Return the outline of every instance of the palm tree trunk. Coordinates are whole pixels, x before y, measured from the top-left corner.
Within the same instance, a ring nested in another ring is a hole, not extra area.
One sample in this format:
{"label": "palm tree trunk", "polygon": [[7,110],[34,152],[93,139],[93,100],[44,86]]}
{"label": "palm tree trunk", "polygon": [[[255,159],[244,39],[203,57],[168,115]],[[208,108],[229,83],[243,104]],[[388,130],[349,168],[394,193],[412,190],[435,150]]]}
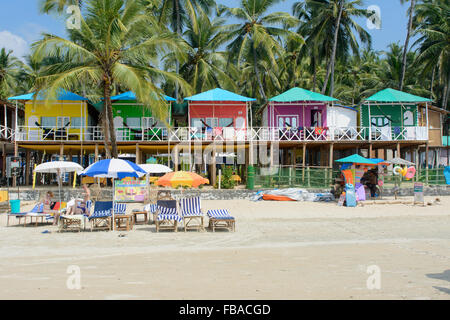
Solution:
{"label": "palm tree trunk", "polygon": [[111,83],[109,79],[110,78],[106,79],[105,78],[104,87],[104,95],[105,107],[106,117],[105,115],[106,124],[104,124],[108,127],[109,131],[109,135],[111,144],[111,154],[112,158],[117,158],[118,156],[117,144],[115,130],[114,125],[114,121],[112,112],[111,95],[111,91],[110,87]]}
{"label": "palm tree trunk", "polygon": [[410,13],[408,26],[407,35],[405,42],[403,54],[402,66],[402,70],[399,89],[401,92],[403,89],[406,70],[406,62],[409,43],[411,35],[414,10],[415,8],[415,0],[411,0]]}
{"label": "palm tree trunk", "polygon": [[[332,76],[331,90],[335,89],[333,84],[334,78],[334,68],[337,45],[340,23],[343,11],[345,0],[340,1],[338,17],[335,26],[332,55],[328,66],[326,76],[322,90],[322,94],[325,94],[327,88],[328,82],[330,75],[330,73],[333,73]],[[330,95],[334,94],[330,91]]]}
{"label": "palm tree trunk", "polygon": [[430,89],[430,98],[432,101],[433,97],[433,89],[435,76],[436,66],[434,66],[432,71],[432,75]]}
{"label": "palm tree trunk", "polygon": [[257,66],[257,58],[256,49],[254,45],[253,46],[253,51],[254,65],[254,69],[256,77],[258,82],[259,88],[260,93],[264,100],[264,102],[267,101],[267,97],[266,97],[262,82],[260,77],[259,70]]}
{"label": "palm tree trunk", "polygon": [[[180,37],[181,38],[182,33],[181,28],[181,24],[180,5],[179,0],[174,0],[174,2],[176,13],[176,31],[177,33]],[[177,81],[175,84],[175,98],[177,101],[178,103],[179,97],[179,86]],[[176,74],[179,75],[180,69],[180,63],[178,59],[176,61]]]}

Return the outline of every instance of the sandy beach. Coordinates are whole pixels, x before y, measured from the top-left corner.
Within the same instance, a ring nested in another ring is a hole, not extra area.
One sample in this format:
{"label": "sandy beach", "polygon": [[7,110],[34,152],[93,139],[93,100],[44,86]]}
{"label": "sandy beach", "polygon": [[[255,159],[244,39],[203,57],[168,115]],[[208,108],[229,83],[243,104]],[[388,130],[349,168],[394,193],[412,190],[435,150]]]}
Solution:
{"label": "sandy beach", "polygon": [[[215,208],[227,208],[236,218],[236,232],[221,231],[215,232],[155,232],[155,225],[140,225],[130,232],[104,232],[58,233],[56,227],[48,225],[6,227],[6,214],[0,215],[0,299],[321,299],[450,299],[450,197],[440,197],[440,204],[423,207],[401,204],[368,205],[355,208],[339,207],[334,203],[290,202],[254,202],[246,200],[222,201],[202,201],[203,211]],[[70,266],[76,266],[80,273],[80,289],[67,288]],[[379,269],[379,288],[368,289],[369,265]],[[427,197],[426,201],[433,201],[436,197]]]}

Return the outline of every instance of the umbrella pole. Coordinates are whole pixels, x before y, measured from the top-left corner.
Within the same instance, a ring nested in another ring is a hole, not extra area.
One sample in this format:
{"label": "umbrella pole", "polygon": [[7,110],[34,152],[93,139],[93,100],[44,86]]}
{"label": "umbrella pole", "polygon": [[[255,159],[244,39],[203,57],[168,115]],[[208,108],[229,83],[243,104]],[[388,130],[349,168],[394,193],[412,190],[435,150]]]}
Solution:
{"label": "umbrella pole", "polygon": [[113,200],[112,217],[112,228],[113,226],[112,230],[115,231],[115,213],[114,209],[115,201],[115,178],[112,179],[113,185],[113,196],[112,194]]}

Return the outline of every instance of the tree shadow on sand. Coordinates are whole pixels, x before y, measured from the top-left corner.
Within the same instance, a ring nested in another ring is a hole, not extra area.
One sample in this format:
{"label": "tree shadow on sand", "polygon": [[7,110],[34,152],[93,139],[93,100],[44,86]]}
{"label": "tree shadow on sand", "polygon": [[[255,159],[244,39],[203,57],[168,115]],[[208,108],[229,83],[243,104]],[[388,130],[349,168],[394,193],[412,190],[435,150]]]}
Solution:
{"label": "tree shadow on sand", "polygon": [[[444,280],[448,282],[450,282],[450,269],[448,269],[441,273],[431,274],[427,274],[427,277],[440,280]],[[449,295],[450,295],[450,290],[449,288],[434,286],[432,287],[434,288]]]}

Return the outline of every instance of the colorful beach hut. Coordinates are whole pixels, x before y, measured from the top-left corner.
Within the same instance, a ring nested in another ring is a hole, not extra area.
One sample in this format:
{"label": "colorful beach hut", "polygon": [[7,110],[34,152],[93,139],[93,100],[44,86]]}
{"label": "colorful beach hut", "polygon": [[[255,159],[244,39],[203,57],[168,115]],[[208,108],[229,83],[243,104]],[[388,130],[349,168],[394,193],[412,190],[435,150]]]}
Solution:
{"label": "colorful beach hut", "polygon": [[41,92],[36,98],[34,93],[26,94],[9,98],[10,101],[19,101],[25,104],[25,126],[19,126],[19,140],[33,141],[54,140],[92,140],[92,131],[89,127],[94,126],[97,118],[97,113],[94,108],[89,107],[88,99],[74,93],[61,89],[56,92],[56,97],[47,101],[46,92]]}
{"label": "colorful beach hut", "polygon": [[184,99],[188,102],[188,121],[190,129],[200,131],[204,129],[207,136],[211,134],[216,137],[221,136],[227,140],[235,139],[239,140],[245,136],[245,130],[251,126],[251,103],[257,100],[236,94],[220,88],[216,88]]}
{"label": "colorful beach hut", "polygon": [[[263,111],[262,122],[264,127],[284,129],[289,128],[295,128],[303,132],[305,138],[309,135],[304,131],[304,129],[322,137],[326,132],[326,128],[330,126],[329,121],[337,121],[335,117],[328,117],[328,108],[333,106],[337,99],[301,88],[293,88],[270,99],[268,104]],[[350,119],[347,124],[353,122]]]}
{"label": "colorful beach hut", "polygon": [[360,116],[361,126],[365,128],[365,138],[371,140],[428,140],[428,126],[429,128],[428,107],[432,100],[389,88],[387,88],[366,99],[360,107]]}
{"label": "colorful beach hut", "polygon": [[163,96],[163,99],[169,103],[166,119],[159,119],[153,115],[152,110],[145,108],[143,104],[138,102],[136,95],[131,91],[130,91],[111,97],[114,122],[117,133],[117,138],[119,141],[142,140],[157,140],[161,139],[166,127],[166,123],[171,124],[171,103],[176,100],[168,96]]}

